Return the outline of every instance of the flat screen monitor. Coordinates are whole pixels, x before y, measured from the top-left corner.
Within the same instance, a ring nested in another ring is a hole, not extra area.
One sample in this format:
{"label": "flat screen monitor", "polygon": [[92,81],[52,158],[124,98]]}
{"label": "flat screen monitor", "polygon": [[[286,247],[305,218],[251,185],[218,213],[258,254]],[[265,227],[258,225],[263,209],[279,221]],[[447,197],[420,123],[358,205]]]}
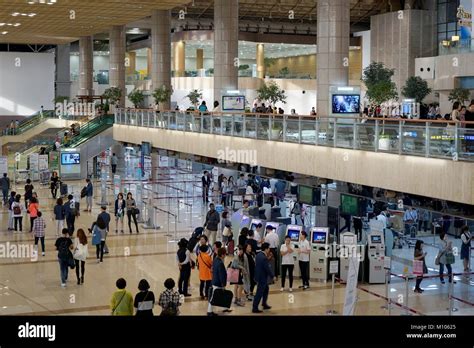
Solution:
{"label": "flat screen monitor", "polygon": [[317,231],[313,231],[312,234],[312,243],[315,244],[326,244],[327,232]]}
{"label": "flat screen monitor", "polygon": [[61,165],[71,165],[80,164],[80,153],[61,153]]}
{"label": "flat screen monitor", "polygon": [[313,203],[313,188],[308,186],[300,185],[298,187],[298,197],[301,203],[309,205],[312,205]]}
{"label": "flat screen monitor", "polygon": [[225,111],[244,111],[245,109],[245,96],[223,96],[222,99],[222,110]]}
{"label": "flat screen monitor", "polygon": [[248,227],[250,223],[250,217],[249,217],[245,215],[243,215],[240,225],[241,228],[246,227]]}
{"label": "flat screen monitor", "polygon": [[252,219],[250,227],[250,231],[251,230],[255,231],[258,224],[263,222],[261,220],[253,219]]}
{"label": "flat screen monitor", "polygon": [[358,216],[359,214],[359,198],[351,195],[343,194],[341,194],[341,212],[342,214],[346,214],[354,216]]}
{"label": "flat screen monitor", "polygon": [[[266,228],[267,226],[271,226],[275,229],[275,233],[278,229],[279,225],[279,223],[273,222],[267,222],[265,228]],[[267,230],[265,229],[265,235],[267,232]]]}
{"label": "flat screen monitor", "polygon": [[382,236],[380,235],[372,235],[370,236],[371,242],[371,244],[381,244],[382,242]]}
{"label": "flat screen monitor", "polygon": [[344,245],[355,245],[356,243],[356,237],[357,236],[351,235],[344,236],[343,234],[342,240]]}
{"label": "flat screen monitor", "polygon": [[360,114],[360,95],[332,95],[332,110],[333,114]]}

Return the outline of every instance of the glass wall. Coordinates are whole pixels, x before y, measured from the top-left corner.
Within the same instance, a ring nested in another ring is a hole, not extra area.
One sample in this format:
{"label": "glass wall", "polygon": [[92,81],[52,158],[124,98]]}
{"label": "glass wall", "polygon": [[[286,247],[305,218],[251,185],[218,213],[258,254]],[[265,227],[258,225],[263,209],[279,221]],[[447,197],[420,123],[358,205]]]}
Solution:
{"label": "glass wall", "polygon": [[474,51],[474,45],[472,33],[474,29],[472,19],[472,15],[474,8],[474,0],[437,0],[438,17],[437,34],[440,55],[449,54],[465,53]]}

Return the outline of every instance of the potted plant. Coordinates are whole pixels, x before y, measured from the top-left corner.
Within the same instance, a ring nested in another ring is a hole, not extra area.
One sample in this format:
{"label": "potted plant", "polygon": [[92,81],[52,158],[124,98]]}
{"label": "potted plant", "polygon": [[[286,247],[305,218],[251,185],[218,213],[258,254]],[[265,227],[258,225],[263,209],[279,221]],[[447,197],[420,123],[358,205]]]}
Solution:
{"label": "potted plant", "polygon": [[198,109],[199,100],[202,99],[202,93],[200,90],[194,89],[195,90],[191,90],[187,96],[186,96],[189,100],[192,105],[194,106],[195,110],[199,110]]}
{"label": "potted plant", "polygon": [[163,85],[162,87],[158,88],[157,88],[153,91],[152,95],[155,101],[156,105],[160,107],[160,111],[164,111],[162,109],[163,104],[169,102],[171,96],[173,92],[173,91],[172,87],[168,88],[167,86]]}
{"label": "potted plant", "polygon": [[451,92],[448,97],[448,100],[453,103],[457,101],[458,102],[462,105],[466,101],[468,101],[470,96],[470,92],[468,89],[462,88],[456,88],[451,91]]}
{"label": "potted plant", "polygon": [[272,140],[278,140],[280,137],[281,131],[282,133],[282,128],[281,124],[273,122],[272,127],[272,128],[270,131],[270,135]]}
{"label": "potted plant", "polygon": [[144,95],[142,91],[140,90],[134,89],[133,91],[129,93],[128,98],[133,104],[135,108],[139,108],[140,104],[142,103],[144,99]]}
{"label": "potted plant", "polygon": [[288,67],[284,67],[279,71],[279,75],[284,78],[288,75],[289,75],[289,71]]}
{"label": "potted plant", "polygon": [[387,134],[381,133],[383,134],[379,135],[378,148],[379,150],[388,151],[390,150],[390,136]]}
{"label": "potted plant", "polygon": [[110,87],[105,90],[103,94],[103,97],[109,104],[114,105],[118,102],[120,101],[122,95],[122,91],[120,88],[116,87]]}
{"label": "potted plant", "polygon": [[408,98],[415,99],[417,103],[421,103],[424,99],[424,98],[430,94],[432,90],[428,87],[428,83],[419,76],[413,76],[408,78],[406,82],[401,91],[402,95]]}

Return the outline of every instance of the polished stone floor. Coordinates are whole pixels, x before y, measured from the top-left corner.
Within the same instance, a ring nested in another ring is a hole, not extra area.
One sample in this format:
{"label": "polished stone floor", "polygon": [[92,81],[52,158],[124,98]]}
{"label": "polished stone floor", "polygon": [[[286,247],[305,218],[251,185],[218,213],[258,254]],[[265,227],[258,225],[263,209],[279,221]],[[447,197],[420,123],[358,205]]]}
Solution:
{"label": "polished stone floor", "polygon": [[[38,188],[40,207],[47,224],[46,233],[46,254],[43,258],[40,253],[37,261],[32,261],[29,256],[20,258],[3,255],[0,259],[0,315],[108,315],[110,298],[115,289],[115,280],[123,276],[128,282],[127,288],[134,294],[138,292],[138,282],[143,278],[148,280],[157,298],[163,287],[164,280],[169,277],[178,278],[178,269],[175,255],[177,247],[174,238],[189,237],[194,227],[201,225],[203,212],[199,199],[196,199],[192,211],[189,205],[172,201],[168,208],[176,213],[179,209],[180,217],[175,229],[174,217],[168,223],[168,216],[163,211],[155,211],[162,227],[158,229],[141,229],[139,234],[129,234],[126,227],[124,234],[114,234],[115,226],[113,221],[107,242],[110,252],[99,265],[95,259],[95,247],[89,244],[89,258],[86,264],[85,281],[83,285],[76,285],[74,269],[70,272],[67,288],[60,287],[59,269],[54,244],[56,237],[52,215],[53,201],[46,187]],[[410,314],[415,315],[445,315],[449,314],[448,283],[442,286],[437,278],[425,279],[421,286],[426,290],[422,295],[413,293],[414,281],[410,281],[407,299],[405,281],[393,276],[387,292],[395,303],[390,315]],[[271,285],[269,303],[273,308],[262,315],[324,315],[331,309],[332,295],[331,283],[320,283],[312,282],[309,291],[298,290],[299,280],[295,280],[294,293],[280,292],[280,284]],[[382,307],[385,303],[386,288],[384,284],[374,285],[360,283],[355,315],[388,315],[388,311]],[[473,281],[459,276],[454,287],[454,297],[461,300],[454,300],[452,315],[474,315]],[[32,247],[33,239],[29,232],[15,233],[7,230],[7,208],[0,209],[0,244]],[[206,315],[207,303],[200,300],[198,272],[193,270],[191,280],[193,297],[187,298],[181,309],[182,315]],[[99,212],[100,193],[99,184],[96,184],[93,213],[82,212],[76,223],[76,228],[88,228]],[[413,249],[402,249],[394,251],[393,273],[402,273],[405,266],[412,257]],[[344,305],[345,285],[336,283],[334,293],[334,309],[340,314]],[[229,315],[252,315],[250,302],[244,307],[235,307]],[[71,182],[72,189],[78,192],[83,182]],[[438,269],[429,260],[430,274],[435,275]],[[162,200],[155,203],[166,211],[168,203]],[[456,259],[455,272],[460,270],[460,260]],[[29,231],[29,222],[25,222],[24,231]],[[408,312],[399,305],[405,305],[409,308]],[[114,199],[108,195],[109,203]],[[158,307],[154,313],[159,313]]]}

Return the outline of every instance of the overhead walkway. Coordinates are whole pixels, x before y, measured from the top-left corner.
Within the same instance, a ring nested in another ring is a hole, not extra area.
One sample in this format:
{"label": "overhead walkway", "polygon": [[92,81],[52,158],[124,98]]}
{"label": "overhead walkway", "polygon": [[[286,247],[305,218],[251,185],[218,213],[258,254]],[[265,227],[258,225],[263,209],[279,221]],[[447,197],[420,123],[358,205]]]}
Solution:
{"label": "overhead walkway", "polygon": [[[332,117],[324,118],[304,116],[228,113],[206,114],[177,112],[173,111],[160,113],[150,110],[134,110],[116,109],[114,132],[114,139],[118,141],[140,144],[144,141],[151,143],[153,147],[226,160],[249,163],[248,158],[255,158],[258,165],[281,170],[419,195],[474,205],[474,154],[473,150],[474,129],[461,127],[458,123],[447,128],[446,122],[425,120],[369,119],[342,117]],[[471,128],[472,123],[466,123]]]}

